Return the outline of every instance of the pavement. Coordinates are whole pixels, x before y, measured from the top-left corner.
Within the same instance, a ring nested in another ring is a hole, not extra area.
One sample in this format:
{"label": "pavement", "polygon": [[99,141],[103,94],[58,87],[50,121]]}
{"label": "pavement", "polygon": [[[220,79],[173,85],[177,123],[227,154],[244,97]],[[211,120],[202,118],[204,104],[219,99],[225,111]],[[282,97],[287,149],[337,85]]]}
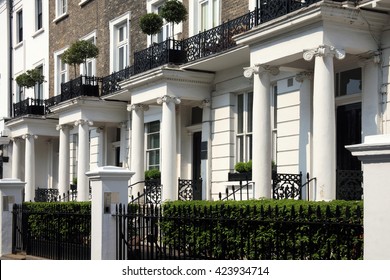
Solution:
{"label": "pavement", "polygon": [[0,260],[47,260],[44,258],[39,257],[23,254],[9,254],[5,255],[2,255],[0,258]]}

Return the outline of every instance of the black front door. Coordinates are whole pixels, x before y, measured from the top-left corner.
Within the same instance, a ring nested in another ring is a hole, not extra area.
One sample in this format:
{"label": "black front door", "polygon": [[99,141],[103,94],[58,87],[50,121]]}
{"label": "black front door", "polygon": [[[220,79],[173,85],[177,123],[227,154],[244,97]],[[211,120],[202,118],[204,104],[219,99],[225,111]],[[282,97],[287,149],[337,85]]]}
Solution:
{"label": "black front door", "polygon": [[351,152],[344,147],[348,145],[361,144],[361,103],[354,103],[352,104],[345,105],[337,107],[337,161],[336,184],[336,199],[349,200],[361,200],[363,193],[362,185],[363,175],[361,169],[361,163],[356,157],[352,156]]}
{"label": "black front door", "polygon": [[201,177],[201,132],[195,132],[193,135],[193,141],[192,154],[193,158],[192,163],[192,179],[194,180],[193,189],[193,199],[196,200],[201,200],[202,198],[202,184],[200,179]]}

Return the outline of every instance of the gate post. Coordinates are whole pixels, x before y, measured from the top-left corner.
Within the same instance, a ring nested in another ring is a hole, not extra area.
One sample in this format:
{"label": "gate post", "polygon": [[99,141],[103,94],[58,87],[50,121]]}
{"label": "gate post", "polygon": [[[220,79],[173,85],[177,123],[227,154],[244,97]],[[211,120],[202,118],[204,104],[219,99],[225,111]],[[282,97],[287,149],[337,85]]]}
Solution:
{"label": "gate post", "polygon": [[22,192],[26,183],[21,181],[18,179],[12,179],[9,178],[5,179],[0,179],[0,212],[1,210],[0,219],[0,224],[1,228],[0,237],[0,256],[12,253],[12,229],[13,225],[12,214],[13,204],[22,204]]}
{"label": "gate post", "polygon": [[135,173],[128,170],[128,169],[112,166],[104,166],[88,172],[85,174],[89,177],[91,184],[92,197],[91,218],[91,260],[115,260],[116,256],[116,219],[113,215],[115,212],[115,205],[119,204],[128,205],[128,182]]}
{"label": "gate post", "polygon": [[390,241],[389,237],[390,233],[390,188],[387,179],[389,175],[390,165],[390,134],[386,135],[365,136],[363,144],[347,146],[345,147],[351,151],[353,156],[357,156],[363,165],[364,207],[364,259],[385,260],[390,259]]}

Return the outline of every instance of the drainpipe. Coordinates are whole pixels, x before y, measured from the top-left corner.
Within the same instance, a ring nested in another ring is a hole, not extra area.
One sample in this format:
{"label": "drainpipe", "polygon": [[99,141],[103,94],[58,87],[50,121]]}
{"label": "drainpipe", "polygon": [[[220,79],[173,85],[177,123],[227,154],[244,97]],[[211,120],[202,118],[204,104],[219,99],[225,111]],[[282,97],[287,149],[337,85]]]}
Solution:
{"label": "drainpipe", "polygon": [[9,16],[9,33],[8,37],[9,41],[9,109],[8,116],[12,118],[13,112],[12,114],[13,102],[13,52],[13,38],[12,34],[13,24],[12,26],[13,18],[13,0],[9,0],[7,1]]}

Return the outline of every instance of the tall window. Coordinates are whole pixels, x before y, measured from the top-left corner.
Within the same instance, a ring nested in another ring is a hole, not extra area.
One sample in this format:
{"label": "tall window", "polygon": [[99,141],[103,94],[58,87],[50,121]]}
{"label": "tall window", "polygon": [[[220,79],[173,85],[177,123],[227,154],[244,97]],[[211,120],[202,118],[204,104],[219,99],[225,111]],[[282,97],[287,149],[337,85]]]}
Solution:
{"label": "tall window", "polygon": [[252,159],[252,135],[253,121],[252,123],[253,115],[253,93],[252,92],[248,93],[237,95],[237,125],[236,144],[237,152],[236,158],[237,162],[242,161],[248,161]]}
{"label": "tall window", "polygon": [[[156,43],[160,43],[168,39],[169,34],[170,30],[172,30],[171,24],[166,22],[164,18],[163,22],[164,21],[163,27],[161,28],[160,32],[155,35],[155,41]],[[162,2],[159,6],[155,7],[155,13],[159,14],[163,5]],[[171,35],[173,35],[172,33]]]}
{"label": "tall window", "polygon": [[16,84],[16,89],[15,102],[17,103],[24,100],[25,99],[24,96],[24,92],[23,87],[20,87],[20,86]]}
{"label": "tall window", "polygon": [[56,0],[56,16],[57,18],[67,13],[67,0]]}
{"label": "tall window", "polygon": [[209,29],[215,27],[219,25],[219,0],[200,0],[199,3],[199,23],[200,31],[208,30]]}
{"label": "tall window", "polygon": [[[42,83],[38,83],[36,84],[34,89],[35,95],[35,99],[39,99],[41,100],[45,99],[43,97],[43,81]],[[39,70],[40,75],[43,75],[43,66],[40,66],[35,69]]]}
{"label": "tall window", "polygon": [[43,26],[43,21],[42,4],[42,0],[37,0],[35,1],[36,21],[36,31],[41,29]]}
{"label": "tall window", "polygon": [[336,96],[342,96],[355,94],[363,92],[362,91],[362,73],[361,68],[357,68],[341,72],[336,74],[336,87],[335,92]]}
{"label": "tall window", "polygon": [[146,135],[147,141],[146,154],[147,170],[154,169],[160,169],[160,123],[159,121],[155,121],[146,124]]}
{"label": "tall window", "polygon": [[61,56],[62,53],[56,56],[56,69],[55,67],[56,73],[56,81],[55,79],[56,85],[57,94],[58,96],[61,92],[61,84],[67,82],[68,78],[67,67],[67,65],[62,61]]}
{"label": "tall window", "polygon": [[21,10],[19,10],[16,15],[17,24],[16,26],[17,30],[17,34],[16,39],[17,39],[17,43],[19,43],[23,41],[23,11]]}
{"label": "tall window", "polygon": [[120,70],[125,68],[128,64],[128,34],[127,23],[125,23],[119,26],[118,26],[116,31],[117,43],[116,47],[117,49],[117,54],[116,58],[117,62],[117,70]]}

